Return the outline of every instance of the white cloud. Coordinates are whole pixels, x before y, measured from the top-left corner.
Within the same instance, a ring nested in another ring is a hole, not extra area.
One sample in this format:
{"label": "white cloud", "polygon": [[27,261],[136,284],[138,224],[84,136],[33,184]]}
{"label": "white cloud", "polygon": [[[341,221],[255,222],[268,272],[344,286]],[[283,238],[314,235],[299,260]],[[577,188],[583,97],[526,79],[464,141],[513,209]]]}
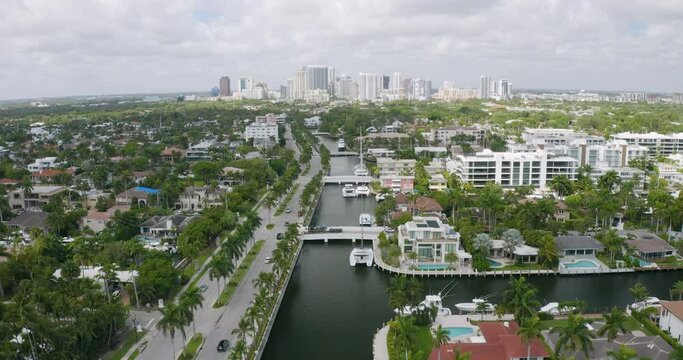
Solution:
{"label": "white cloud", "polygon": [[11,0],[3,6],[4,17],[0,24],[0,98],[158,91],[203,90],[215,85],[219,76],[253,76],[277,88],[303,63],[325,63],[338,67],[337,74],[369,71],[389,73],[395,71],[432,79],[435,84],[447,79],[462,85],[475,85],[479,74],[485,73],[511,79],[516,87],[630,89],[675,91],[683,80],[682,59],[683,3],[675,1],[508,0],[504,1],[400,0],[233,0],[229,1],[209,0]]}

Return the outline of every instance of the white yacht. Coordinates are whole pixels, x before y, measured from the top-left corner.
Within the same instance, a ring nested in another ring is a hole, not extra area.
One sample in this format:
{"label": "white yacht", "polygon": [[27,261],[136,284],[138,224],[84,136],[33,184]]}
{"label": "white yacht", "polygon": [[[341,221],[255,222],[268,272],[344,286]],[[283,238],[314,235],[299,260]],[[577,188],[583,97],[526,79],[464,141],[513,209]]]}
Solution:
{"label": "white yacht", "polygon": [[346,149],[346,147],[345,142],[343,138],[340,138],[338,141],[337,146],[337,150],[340,151],[345,151]]}
{"label": "white yacht", "polygon": [[560,307],[559,303],[557,302],[550,302],[539,309],[539,312],[544,313],[546,313],[552,315],[565,315],[569,313],[573,310],[575,309],[575,307],[569,306]]}
{"label": "white yacht", "polygon": [[354,248],[350,254],[349,258],[350,266],[355,266],[358,264],[364,264],[369,267],[373,265],[374,256],[373,249],[371,248],[359,247],[361,248]]}
{"label": "white yacht", "polygon": [[359,196],[369,196],[370,194],[370,189],[368,186],[364,185],[360,185],[356,187],[356,194]]}
{"label": "white yacht", "polygon": [[399,315],[404,316],[410,315],[415,313],[418,309],[421,310],[429,309],[433,307],[437,308],[438,312],[436,313],[440,316],[448,316],[452,314],[449,308],[443,307],[441,294],[440,293],[436,295],[427,295],[423,301],[416,307],[407,306],[402,309],[395,309],[394,312]]}
{"label": "white yacht", "polygon": [[471,301],[473,302],[465,303],[459,303],[454,305],[460,312],[465,313],[473,313],[477,311],[478,304],[484,303],[486,307],[486,312],[491,312],[495,311],[495,306],[484,299],[480,298],[476,298]]}
{"label": "white yacht", "polygon": [[650,297],[641,302],[636,302],[628,306],[629,310],[641,310],[650,307],[660,307],[660,301],[661,300],[656,297]]}
{"label": "white yacht", "polygon": [[344,189],[343,187],[342,193],[343,197],[347,198],[350,197],[356,197],[356,188],[351,184],[345,184]]}
{"label": "white yacht", "polygon": [[374,217],[370,214],[366,213],[362,213],[359,217],[359,225],[362,227],[369,227],[373,225],[374,221]]}
{"label": "white yacht", "polygon": [[379,193],[375,195],[375,200],[378,202],[385,200],[386,196],[387,195],[383,193]]}

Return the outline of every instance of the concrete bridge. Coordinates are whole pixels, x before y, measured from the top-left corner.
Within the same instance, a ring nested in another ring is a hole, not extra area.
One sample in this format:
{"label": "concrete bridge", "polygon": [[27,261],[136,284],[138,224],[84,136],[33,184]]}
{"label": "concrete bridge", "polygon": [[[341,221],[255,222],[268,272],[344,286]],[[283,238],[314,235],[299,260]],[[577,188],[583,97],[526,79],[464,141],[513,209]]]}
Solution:
{"label": "concrete bridge", "polygon": [[363,227],[361,231],[361,226],[343,226],[341,227],[332,227],[337,229],[341,228],[342,232],[331,232],[309,233],[303,234],[299,236],[301,240],[308,241],[322,240],[326,242],[330,240],[350,240],[354,241],[361,240],[361,235],[364,240],[373,241],[378,239],[378,235],[386,229],[378,226],[368,227]]}
{"label": "concrete bridge", "polygon": [[358,156],[358,153],[353,151],[339,151],[335,152],[331,152],[330,155],[332,157],[352,156]]}
{"label": "concrete bridge", "polygon": [[368,184],[374,180],[375,180],[372,176],[367,176],[341,175],[343,176],[327,176],[323,177],[323,182],[326,184],[343,184],[347,183],[360,184]]}

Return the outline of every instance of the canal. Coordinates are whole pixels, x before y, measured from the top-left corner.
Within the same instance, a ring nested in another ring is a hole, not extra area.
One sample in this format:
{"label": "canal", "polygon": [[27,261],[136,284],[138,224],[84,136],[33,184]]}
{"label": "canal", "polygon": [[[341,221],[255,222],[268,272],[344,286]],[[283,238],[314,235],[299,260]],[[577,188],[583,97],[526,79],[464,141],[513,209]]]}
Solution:
{"label": "canal", "polygon": [[[353,246],[351,242],[343,241],[325,244],[315,242],[305,244],[292,276],[262,358],[269,360],[303,360],[324,359],[328,360],[371,359],[373,333],[394,315],[388,305],[388,297],[384,292],[392,276],[376,268],[352,267],[348,266],[348,256]],[[589,312],[602,311],[612,306],[624,306],[633,301],[628,291],[636,282],[644,283],[653,296],[665,299],[669,298],[669,288],[682,277],[681,272],[642,272],[637,273],[591,276],[556,277],[552,276],[530,277],[529,281],[539,289],[539,300],[544,304],[548,302],[579,299],[586,301]],[[341,198],[341,186],[329,185],[324,188],[321,203],[314,215],[312,225],[356,225],[360,211],[373,212],[369,209],[376,205],[374,199]],[[444,304],[452,309],[454,304],[460,302],[470,302],[472,298],[500,292],[506,289],[508,278],[457,278],[457,284],[449,296],[444,298]],[[332,175],[350,174],[358,159],[352,157],[332,158]],[[446,278],[421,278],[426,292],[437,292],[453,279]],[[336,141],[325,139],[325,143],[336,147]],[[501,300],[495,297],[490,300],[495,303]]]}

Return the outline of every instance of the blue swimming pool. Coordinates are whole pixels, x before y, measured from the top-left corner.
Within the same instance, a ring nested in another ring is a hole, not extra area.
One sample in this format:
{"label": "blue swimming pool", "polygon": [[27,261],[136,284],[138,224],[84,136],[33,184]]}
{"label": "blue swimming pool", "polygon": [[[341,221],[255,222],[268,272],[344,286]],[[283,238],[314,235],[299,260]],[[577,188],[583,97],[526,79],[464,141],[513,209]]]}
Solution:
{"label": "blue swimming pool", "polygon": [[639,264],[640,267],[646,267],[652,264],[651,262],[638,258],[634,256],[631,256],[632,261],[633,260],[637,260]]}
{"label": "blue swimming pool", "polygon": [[419,270],[443,270],[448,269],[448,265],[442,264],[420,264],[417,266]]}
{"label": "blue swimming pool", "polygon": [[502,263],[492,259],[487,258],[488,263],[489,261],[489,266],[492,268],[500,268],[504,266]]}
{"label": "blue swimming pool", "polygon": [[581,269],[594,268],[598,268],[599,266],[598,264],[593,261],[589,260],[576,260],[578,261],[562,263],[562,266],[569,269]]}
{"label": "blue swimming pool", "polygon": [[442,329],[445,330],[448,334],[449,338],[452,340],[457,337],[472,334],[474,333],[474,329],[470,327],[446,327]]}

